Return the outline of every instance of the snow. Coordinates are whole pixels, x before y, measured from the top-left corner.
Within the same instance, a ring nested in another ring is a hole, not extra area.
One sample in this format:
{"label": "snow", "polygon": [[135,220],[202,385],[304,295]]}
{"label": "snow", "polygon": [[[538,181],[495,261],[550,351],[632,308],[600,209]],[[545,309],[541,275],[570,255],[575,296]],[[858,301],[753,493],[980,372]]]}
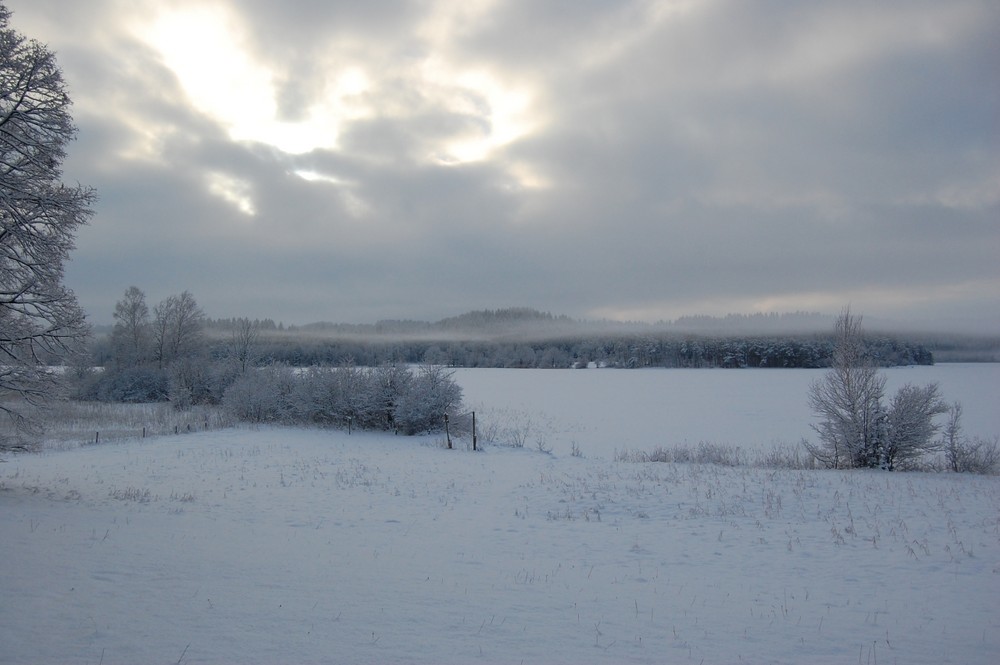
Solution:
{"label": "snow", "polygon": [[[824,375],[825,370],[727,369],[590,369],[586,370],[502,369],[457,369],[454,376],[464,389],[466,402],[488,417],[495,412],[512,411],[531,423],[536,435],[545,436],[556,454],[568,454],[574,441],[586,455],[613,458],[616,450],[640,450],[706,442],[739,446],[748,450],[770,449],[776,444],[793,444],[816,437],[810,426],[814,419],[805,397],[810,384]],[[885,370],[887,399],[904,383],[924,384],[938,381],[944,400],[963,403],[963,430],[969,436],[991,437],[1000,433],[1000,411],[997,407],[1000,364],[969,364],[889,368]]]}
{"label": "snow", "polygon": [[[541,373],[562,390],[522,396],[548,415],[554,454],[489,446],[484,452],[443,449],[440,437],[410,437],[309,429],[241,428],[9,457],[0,469],[0,663],[365,663],[735,663],[1000,663],[1000,478],[943,474],[807,471],[618,462],[581,444],[583,459],[561,452],[568,436],[602,436],[601,421],[562,410],[564,402],[586,403],[596,371]],[[743,412],[712,407],[711,381],[726,372],[693,373],[673,416],[678,431],[700,441],[685,412],[717,435]],[[645,451],[666,441],[643,439],[647,422],[634,419],[607,425]],[[650,371],[605,378],[640,398]],[[460,375],[467,390],[486,400],[485,384],[499,379],[484,376],[479,387]],[[754,431],[762,442],[784,430]],[[622,401],[608,388],[609,405]]]}

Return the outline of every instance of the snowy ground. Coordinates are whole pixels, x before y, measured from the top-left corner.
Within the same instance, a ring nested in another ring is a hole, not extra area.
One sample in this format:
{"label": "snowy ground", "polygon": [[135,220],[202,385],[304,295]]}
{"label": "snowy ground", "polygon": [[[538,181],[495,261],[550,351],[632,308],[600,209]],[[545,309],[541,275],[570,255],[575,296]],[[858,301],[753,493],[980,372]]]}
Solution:
{"label": "snowy ground", "polygon": [[[442,449],[439,437],[415,438],[302,429],[231,429],[8,457],[0,471],[0,663],[769,663],[1000,663],[1000,478],[933,474],[772,470],[616,462],[593,443],[581,459],[561,450],[573,436],[598,441],[599,419],[560,410],[566,400],[551,389],[532,404],[546,412],[555,453],[492,447],[483,452]],[[640,442],[644,421],[612,426],[644,451],[668,441]],[[701,418],[703,391],[687,390],[691,415]],[[589,374],[580,371],[549,374],[548,382]],[[582,390],[569,402],[587,404]]]}
{"label": "snowy ground", "polygon": [[[532,423],[532,439],[543,436],[556,454],[569,454],[574,441],[586,456],[613,458],[616,450],[649,450],[657,446],[694,445],[702,441],[737,446],[750,450],[770,449],[777,444],[791,445],[815,436],[810,426],[814,420],[806,396],[810,383],[822,377],[826,370],[724,369],[575,370],[495,369],[458,369],[454,376],[465,391],[466,401],[487,417],[496,411],[517,413],[519,421]],[[1000,363],[968,363],[886,369],[887,399],[904,383],[922,385],[936,381],[946,402],[962,402],[964,429],[967,435],[991,438],[1000,433],[1000,411],[997,407],[997,396],[1000,391]]]}

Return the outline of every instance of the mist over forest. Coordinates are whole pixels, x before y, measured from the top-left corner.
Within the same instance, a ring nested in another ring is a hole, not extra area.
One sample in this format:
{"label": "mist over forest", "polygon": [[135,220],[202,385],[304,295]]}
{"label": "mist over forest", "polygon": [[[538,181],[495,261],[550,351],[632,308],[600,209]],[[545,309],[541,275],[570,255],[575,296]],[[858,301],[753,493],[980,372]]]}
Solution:
{"label": "mist over forest", "polygon": [[[435,321],[393,319],[367,323],[316,322],[303,325],[288,325],[269,319],[253,320],[257,330],[256,353],[259,364],[280,363],[294,366],[349,365],[376,366],[387,363],[429,363],[457,367],[493,367],[497,368],[676,367],[694,368],[717,367],[814,368],[828,366],[833,344],[831,333],[835,316],[812,312],[732,314],[723,317],[693,316],[652,323],[578,319],[524,307],[477,310]],[[1000,337],[893,330],[874,327],[867,332],[872,354],[882,366],[932,364],[936,362],[995,362],[1000,360]],[[204,332],[213,356],[222,356],[233,329],[241,319],[205,317]],[[96,328],[92,357],[101,366],[110,356],[109,327]]]}

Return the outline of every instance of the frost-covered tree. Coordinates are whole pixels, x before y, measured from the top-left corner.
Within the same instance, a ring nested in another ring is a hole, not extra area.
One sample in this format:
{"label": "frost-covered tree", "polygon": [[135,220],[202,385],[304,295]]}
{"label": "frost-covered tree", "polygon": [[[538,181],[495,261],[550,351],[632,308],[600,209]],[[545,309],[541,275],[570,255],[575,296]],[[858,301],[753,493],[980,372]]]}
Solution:
{"label": "frost-covered tree", "polygon": [[397,410],[401,402],[405,402],[406,396],[414,387],[414,376],[406,366],[393,364],[379,366],[368,374],[367,401],[370,406],[371,421],[374,426],[386,429],[395,429],[398,425],[397,420]]}
{"label": "frost-covered tree", "polygon": [[242,372],[246,372],[256,359],[257,351],[257,342],[259,337],[260,327],[259,321],[246,318],[237,318],[232,325],[231,338],[229,348],[230,353]]}
{"label": "frost-covered tree", "polygon": [[294,371],[287,367],[279,365],[273,365],[240,375],[226,390],[221,403],[236,417],[249,422],[258,423],[270,422],[275,423],[294,422],[295,404],[301,401],[300,391],[303,378],[296,376]]}
{"label": "frost-covered tree", "polygon": [[167,297],[154,308],[154,317],[152,334],[154,358],[160,368],[165,368],[175,360],[190,357],[200,350],[205,316],[190,292],[185,291],[179,295]]}
{"label": "frost-covered tree", "polygon": [[452,379],[452,373],[439,366],[422,366],[409,382],[406,390],[400,395],[395,407],[394,417],[395,425],[408,434],[437,430],[442,428],[445,414],[454,415],[462,400],[462,388]]}
{"label": "frost-covered tree", "polygon": [[948,407],[940,398],[937,383],[932,383],[922,387],[910,384],[904,385],[895,395],[887,411],[885,433],[881,454],[883,466],[889,470],[910,468],[920,457],[939,449],[942,443],[934,438],[941,427],[934,422],[935,416],[948,412]]}
{"label": "frost-covered tree", "polygon": [[397,429],[409,435],[443,428],[445,414],[454,415],[461,403],[461,389],[454,381],[451,374],[438,367],[425,367],[415,373],[406,366],[389,365],[373,369],[349,366],[336,368],[315,367],[303,372],[294,372],[286,367],[274,366],[248,371],[237,378],[225,391],[222,402],[235,417],[254,422],[309,423],[327,426],[385,430]]}
{"label": "frost-covered tree", "polygon": [[[61,180],[65,149],[76,133],[69,110],[71,104],[60,69],[52,52],[35,40],[27,39],[9,26],[10,11],[0,3],[0,395],[13,395],[32,403],[40,403],[57,394],[59,375],[46,371],[45,365],[62,360],[76,351],[88,331],[84,314],[71,290],[63,285],[64,265],[73,247],[77,229],[88,221],[95,195],[91,188],[65,186]],[[7,401],[0,403],[0,410],[22,422],[20,412]]]}
{"label": "frost-covered tree", "polygon": [[125,292],[122,299],[116,303],[114,314],[115,323],[111,340],[116,364],[123,367],[141,365],[149,360],[150,352],[151,331],[150,314],[143,291],[132,285]]}
{"label": "frost-covered tree", "polygon": [[943,431],[941,445],[944,451],[945,458],[949,468],[957,473],[960,469],[961,459],[962,430],[961,419],[963,408],[960,402],[956,402],[949,407],[947,412],[948,416]]}
{"label": "frost-covered tree", "polygon": [[921,457],[940,448],[940,442],[935,437],[940,428],[934,421],[935,417],[946,412],[947,408],[940,397],[937,384],[929,384],[923,387],[906,384],[896,394],[887,408],[883,402],[886,379],[867,350],[860,318],[852,315],[848,307],[837,318],[834,350],[830,371],[809,387],[809,403],[820,421],[812,426],[819,436],[819,444],[806,442],[807,449],[819,462],[830,468],[910,468]]}
{"label": "frost-covered tree", "polygon": [[880,452],[884,430],[884,414],[882,406],[885,378],[866,351],[860,317],[853,316],[849,308],[845,308],[835,323],[835,345],[831,367],[824,377],[811,385],[808,396],[810,405],[820,421],[812,426],[820,438],[818,444],[807,443],[808,451],[824,465],[833,468],[858,467],[877,467],[880,462]]}

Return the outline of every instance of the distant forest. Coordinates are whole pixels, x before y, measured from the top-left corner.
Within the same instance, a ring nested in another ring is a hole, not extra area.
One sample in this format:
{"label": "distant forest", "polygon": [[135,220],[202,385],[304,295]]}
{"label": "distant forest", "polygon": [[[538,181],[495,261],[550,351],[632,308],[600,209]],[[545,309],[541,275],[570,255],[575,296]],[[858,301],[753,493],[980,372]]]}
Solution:
{"label": "distant forest", "polygon": [[[392,363],[427,363],[456,367],[518,368],[584,368],[590,366],[625,368],[821,368],[829,365],[833,346],[831,317],[811,313],[732,315],[725,317],[690,317],[653,324],[594,321],[584,322],[527,308],[476,311],[435,322],[395,320],[366,324],[318,323],[287,327],[272,320],[257,320],[256,361],[260,365],[278,363],[293,366],[349,365],[376,366]],[[928,365],[938,361],[998,361],[999,339],[872,333],[866,339],[872,356],[882,365]],[[204,330],[212,356],[223,356],[236,321],[228,319],[206,319]],[[101,343],[95,345],[95,360],[101,363]]]}

